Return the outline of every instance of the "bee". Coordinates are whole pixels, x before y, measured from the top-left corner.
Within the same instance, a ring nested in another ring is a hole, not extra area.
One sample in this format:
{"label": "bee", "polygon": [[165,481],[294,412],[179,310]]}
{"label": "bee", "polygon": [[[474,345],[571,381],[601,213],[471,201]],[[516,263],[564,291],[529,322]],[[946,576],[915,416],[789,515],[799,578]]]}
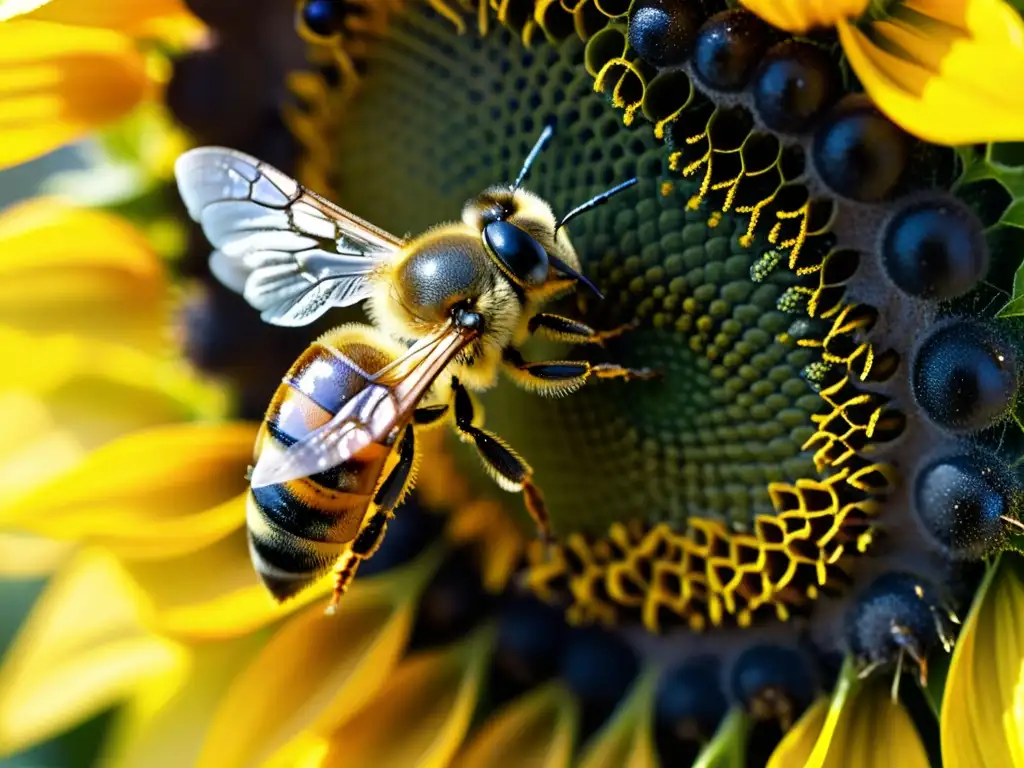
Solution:
{"label": "bee", "polygon": [[256,441],[247,508],[249,549],[259,578],[277,600],[288,599],[334,567],[334,592],[329,608],[332,613],[362,562],[377,550],[393,511],[413,485],[418,459],[416,432],[449,421],[461,439],[475,447],[489,475],[506,491],[520,493],[542,539],[551,537],[547,510],[529,464],[498,436],[482,428],[480,411],[470,392],[492,388],[503,369],[516,384],[549,397],[571,392],[592,378],[649,379],[653,371],[574,360],[528,362],[518,349],[533,333],[568,342],[600,343],[627,328],[599,332],[575,319],[542,311],[544,305],[583,286],[601,295],[581,272],[580,261],[563,226],[636,183],[633,178],[597,196],[557,219],[548,202],[521,187],[531,166],[553,135],[548,125],[529,154],[515,182],[489,187],[464,205],[461,222],[440,224],[411,239],[398,238],[338,207],[267,164],[233,150],[207,146],[184,153],[175,164],[179,190],[191,217],[200,224],[214,248],[209,268],[224,285],[243,296],[268,324],[305,326],[332,308],[367,302],[373,325],[344,325],[319,338],[292,366],[270,403]]}

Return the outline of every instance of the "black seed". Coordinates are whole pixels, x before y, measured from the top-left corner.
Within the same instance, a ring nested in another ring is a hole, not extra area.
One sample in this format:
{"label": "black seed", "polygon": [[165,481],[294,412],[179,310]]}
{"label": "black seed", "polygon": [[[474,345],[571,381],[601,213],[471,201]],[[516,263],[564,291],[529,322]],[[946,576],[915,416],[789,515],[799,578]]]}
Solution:
{"label": "black seed", "polygon": [[322,37],[329,37],[343,31],[344,22],[350,11],[349,3],[344,0],[309,0],[301,8],[301,18],[306,27],[315,34]]}
{"label": "black seed", "polygon": [[417,497],[414,493],[395,510],[394,516],[388,525],[386,534],[374,555],[360,565],[359,578],[384,572],[400,566],[410,561],[422,552],[427,545],[436,539],[443,527],[444,518],[440,515],[432,513],[421,506]]}
{"label": "black seed", "polygon": [[753,87],[754,102],[759,116],[766,126],[773,130],[785,133],[799,133],[807,130],[818,116],[837,98],[841,85],[838,69],[834,61],[822,48],[809,43],[791,40],[776,45],[768,51],[757,72]]}
{"label": "black seed", "polygon": [[700,745],[711,738],[728,709],[728,702],[721,686],[721,670],[718,660],[712,656],[694,658],[667,672],[659,682],[655,700],[655,737],[663,766],[689,766]]}
{"label": "black seed", "polygon": [[912,363],[912,385],[915,398],[928,417],[945,429],[960,431],[976,431],[992,425],[1006,413],[1015,398],[1018,385],[1015,357],[988,328],[975,322],[961,321],[940,327],[925,340]]}
{"label": "black seed", "polygon": [[815,133],[812,154],[816,171],[825,183],[837,194],[861,202],[873,202],[885,199],[899,182],[907,163],[910,147],[910,137],[881,114],[865,96],[857,94],[844,98],[824,120]]}
{"label": "black seed", "polygon": [[809,660],[798,650],[778,646],[762,645],[746,649],[736,661],[731,674],[731,690],[734,698],[744,703],[753,716],[759,719],[773,719],[782,722],[784,728],[788,728],[811,703],[816,691],[815,677]]}
{"label": "black seed", "polygon": [[716,14],[700,28],[692,61],[694,74],[703,85],[721,91],[738,91],[746,86],[763,54],[772,42],[774,36],[771,28],[749,11],[735,9]]}
{"label": "black seed", "polygon": [[465,635],[487,615],[492,607],[492,601],[483,589],[480,573],[470,550],[462,549],[451,553],[436,573],[420,598],[417,615],[410,643],[415,648],[446,644]]}
{"label": "black seed", "polygon": [[508,700],[552,677],[556,672],[565,637],[566,626],[562,611],[532,598],[524,597],[511,599],[502,609],[498,625],[498,638],[492,661],[492,677],[491,692],[500,701]]}
{"label": "black seed", "polygon": [[965,294],[985,275],[989,261],[982,225],[975,215],[956,202],[940,198],[915,201],[905,206],[894,215],[886,227],[883,238],[882,257],[886,270],[893,282],[905,293],[923,298],[948,299]]}
{"label": "black seed", "polygon": [[1007,523],[1001,518],[1006,517],[1016,518],[1021,498],[1021,491],[1014,477],[996,457],[979,452],[948,457],[935,460],[919,472],[915,486],[915,506],[918,517],[937,542],[950,556],[960,559],[980,559],[998,551],[1004,542]]}
{"label": "black seed", "polygon": [[581,733],[587,735],[597,729],[607,718],[631,686],[639,670],[639,661],[635,652],[624,640],[608,631],[596,628],[569,629],[559,665],[559,672],[566,684],[579,699],[582,713]]}
{"label": "black seed", "polygon": [[908,655],[907,661],[912,662],[917,658],[924,658],[940,643],[939,626],[944,620],[939,613],[938,602],[930,586],[916,577],[905,573],[891,572],[878,577],[849,609],[845,618],[846,644],[856,658],[863,663],[893,664],[902,651]]}
{"label": "black seed", "polygon": [[693,49],[701,17],[692,0],[636,0],[630,9],[628,19],[628,37],[630,45],[642,59],[656,66],[670,66],[682,63]]}

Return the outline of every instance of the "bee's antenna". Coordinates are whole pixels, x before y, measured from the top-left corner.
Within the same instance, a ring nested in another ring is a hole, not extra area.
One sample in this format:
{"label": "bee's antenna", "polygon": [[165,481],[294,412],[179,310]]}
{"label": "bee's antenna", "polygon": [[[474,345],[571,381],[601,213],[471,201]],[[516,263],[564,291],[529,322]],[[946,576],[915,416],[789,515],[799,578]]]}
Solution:
{"label": "bee's antenna", "polygon": [[562,217],[558,222],[555,227],[556,232],[571,220],[577,216],[594,208],[604,203],[616,194],[629,188],[638,183],[638,179],[634,177],[594,197],[588,201],[576,207]]}
{"label": "bee's antenna", "polygon": [[513,191],[518,190],[528,173],[532,165],[541,152],[545,149],[553,134],[553,124],[546,125],[537,141],[526,158],[515,182],[512,187]]}

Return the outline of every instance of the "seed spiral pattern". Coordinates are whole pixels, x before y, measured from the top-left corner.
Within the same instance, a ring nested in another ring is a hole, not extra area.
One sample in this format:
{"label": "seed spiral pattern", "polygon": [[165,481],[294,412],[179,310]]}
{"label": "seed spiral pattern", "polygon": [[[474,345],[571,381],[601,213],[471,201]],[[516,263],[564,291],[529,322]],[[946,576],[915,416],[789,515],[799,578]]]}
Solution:
{"label": "seed spiral pattern", "polygon": [[[584,306],[587,320],[600,328],[635,319],[640,330],[606,350],[611,359],[666,368],[666,384],[609,394],[589,389],[560,404],[531,403],[531,419],[557,426],[540,439],[517,433],[500,394],[491,403],[487,422],[533,461],[548,496],[559,544],[530,548],[525,581],[541,598],[566,606],[570,622],[641,623],[651,631],[750,624],[762,615],[784,620],[852,583],[857,557],[877,546],[889,506],[908,502],[914,465],[897,467],[897,446],[939,444],[949,456],[958,450],[946,435],[1002,430],[1017,398],[1016,350],[988,321],[965,327],[959,315],[985,313],[987,284],[1002,284],[1013,238],[995,226],[1001,213],[982,170],[965,180],[963,157],[913,140],[882,116],[862,94],[846,93],[834,40],[790,40],[745,11],[684,0],[437,0],[352,3],[332,25],[305,23],[326,71],[295,78],[302,105],[291,121],[309,151],[307,175],[358,213],[401,232],[451,217],[463,198],[513,171],[547,115],[558,121],[558,160],[542,156],[529,183],[557,207],[567,207],[634,173],[641,200],[615,202],[602,217],[576,223],[570,231],[588,271],[609,300]],[[918,497],[965,476],[993,508],[1015,510],[1019,491],[1004,471],[984,482],[1004,461],[988,449],[917,482]],[[959,552],[992,551],[985,533],[947,536],[943,521],[931,521],[940,550]],[[382,142],[394,148],[395,161],[382,169],[370,148]],[[971,379],[952,415],[942,410],[948,391]],[[453,112],[466,124],[457,142],[444,135]],[[941,377],[953,356],[966,357],[968,370]],[[587,446],[589,471],[579,469],[578,446]],[[607,478],[593,479],[594,467],[616,467]],[[332,157],[344,153],[344,169],[334,174]],[[947,333],[917,339],[935,325]],[[813,84],[797,94],[795,79]],[[376,86],[359,91],[360,76]]]}

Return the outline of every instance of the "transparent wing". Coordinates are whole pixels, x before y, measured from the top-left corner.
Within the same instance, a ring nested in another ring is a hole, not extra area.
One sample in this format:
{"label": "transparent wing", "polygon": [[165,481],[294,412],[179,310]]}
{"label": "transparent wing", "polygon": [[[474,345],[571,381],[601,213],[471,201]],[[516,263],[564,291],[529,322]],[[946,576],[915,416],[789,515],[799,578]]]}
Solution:
{"label": "transparent wing", "polygon": [[373,443],[384,441],[394,429],[408,423],[415,409],[434,381],[454,358],[457,353],[476,337],[476,332],[449,326],[411,348],[400,358],[373,376],[371,383],[349,400],[333,418],[282,452],[263,452],[253,471],[250,484],[255,488],[277,484],[323,472],[340,465]]}
{"label": "transparent wing", "polygon": [[287,326],[307,325],[331,307],[354,305],[369,296],[371,272],[401,248],[404,242],[323,199],[276,169],[242,153],[216,146],[190,150],[177,159],[175,169],[179,190],[191,217],[199,223],[215,249],[210,259],[211,271],[224,285],[241,294],[269,323]]}

